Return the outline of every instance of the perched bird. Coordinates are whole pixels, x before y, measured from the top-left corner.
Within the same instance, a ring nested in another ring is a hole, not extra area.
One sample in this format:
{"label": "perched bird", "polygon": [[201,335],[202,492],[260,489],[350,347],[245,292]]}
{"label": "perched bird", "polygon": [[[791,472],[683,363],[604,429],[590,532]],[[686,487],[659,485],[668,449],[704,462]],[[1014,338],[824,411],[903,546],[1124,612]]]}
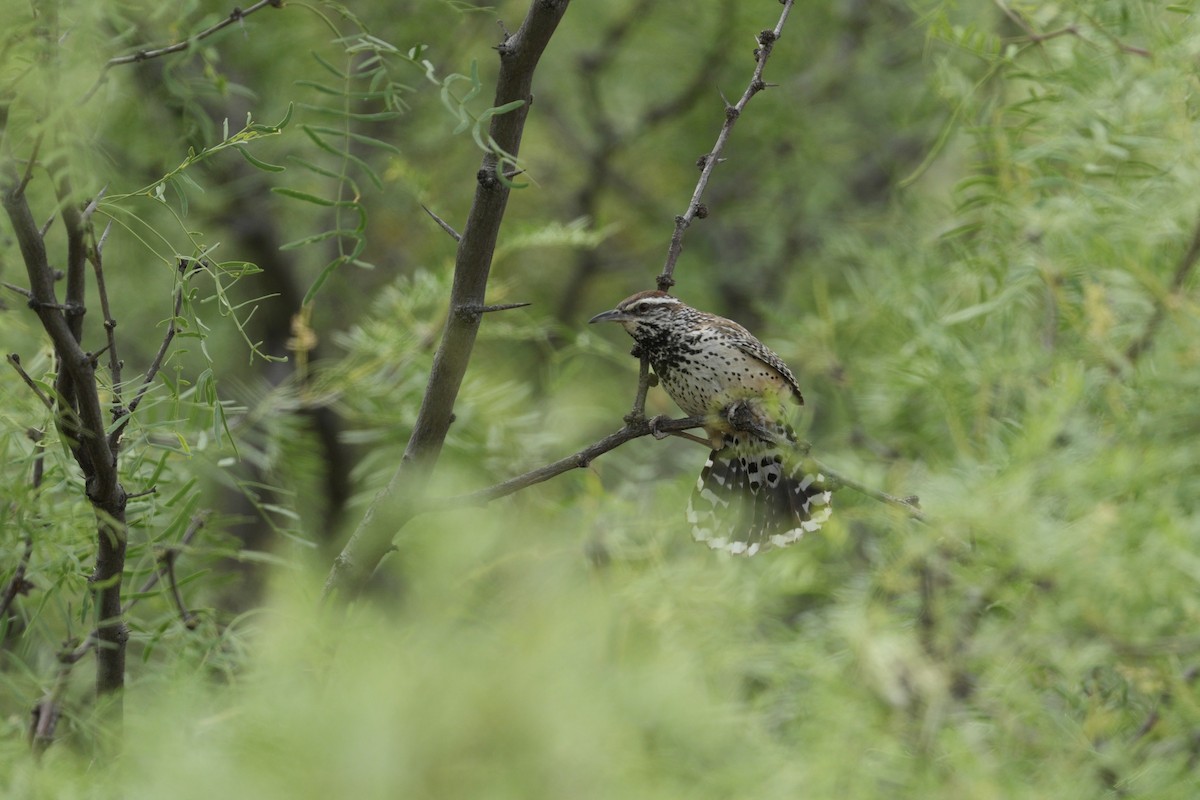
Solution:
{"label": "perched bird", "polygon": [[705,426],[712,448],[689,502],[687,515],[695,538],[713,548],[749,556],[773,546],[784,546],[821,527],[831,513],[831,495],[821,474],[807,474],[796,450],[794,433],[786,423],[785,403],[804,404],[795,376],[781,358],[736,322],[692,308],[675,297],[660,291],[643,291],[627,298],[614,309],[594,316],[589,322],[619,322],[636,342],[633,355],[647,358],[664,389],[688,416],[706,416]]}

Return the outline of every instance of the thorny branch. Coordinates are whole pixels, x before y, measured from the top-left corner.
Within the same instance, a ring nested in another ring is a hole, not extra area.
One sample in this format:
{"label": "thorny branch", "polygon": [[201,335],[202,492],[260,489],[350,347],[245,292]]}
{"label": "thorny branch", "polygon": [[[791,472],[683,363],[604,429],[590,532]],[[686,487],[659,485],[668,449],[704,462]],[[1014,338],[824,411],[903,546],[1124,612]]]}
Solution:
{"label": "thorny branch", "polygon": [[[474,201],[458,242],[449,312],[423,399],[404,456],[384,491],[376,499],[332,565],[322,597],[352,600],[364,587],[383,557],[390,551],[395,528],[374,523],[376,509],[384,502],[403,504],[416,502],[439,456],[453,418],[454,404],[474,348],[494,253],[512,184],[504,175],[506,165],[495,151],[486,153],[477,174]],[[500,66],[493,106],[498,107],[521,101],[514,110],[491,117],[488,134],[500,152],[518,156],[532,97],[533,73],[568,6],[570,0],[532,0],[522,26],[511,35],[506,32],[498,48]]]}
{"label": "thorny branch", "polygon": [[234,23],[242,22],[245,18],[266,7],[283,8],[283,0],[260,0],[248,9],[236,7],[223,19],[183,41],[155,49],[141,49],[131,54],[110,58],[102,67],[96,80],[83,96],[81,103],[86,103],[104,83],[110,69],[116,66],[138,63],[187,50],[196,43],[205,39]]}
{"label": "thorny branch", "polygon": [[186,50],[195,43],[204,39],[266,7],[283,8],[283,0],[261,0],[245,10],[235,7],[228,16],[184,41],[160,48],[148,50],[139,50],[133,54],[111,58],[105,65],[106,70],[114,66],[141,62]]}
{"label": "thorny branch", "polygon": [[755,52],[756,66],[750,82],[740,99],[733,106],[727,105],[725,112],[725,120],[712,150],[697,161],[701,173],[687,210],[675,218],[675,225],[663,270],[657,279],[658,290],[667,291],[675,284],[673,275],[682,247],[684,233],[694,219],[707,217],[708,211],[701,200],[714,168],[721,161],[721,157],[734,125],[753,96],[769,86],[762,78],[764,68],[776,42],[782,34],[783,28],[792,9],[794,0],[782,0],[783,10],[774,29],[761,31],[757,39],[759,45]]}

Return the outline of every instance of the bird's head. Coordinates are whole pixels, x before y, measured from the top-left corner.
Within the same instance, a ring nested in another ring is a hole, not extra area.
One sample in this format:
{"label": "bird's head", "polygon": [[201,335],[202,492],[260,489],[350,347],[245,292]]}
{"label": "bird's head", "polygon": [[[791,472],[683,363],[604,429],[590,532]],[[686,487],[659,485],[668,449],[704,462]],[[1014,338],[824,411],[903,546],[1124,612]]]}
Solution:
{"label": "bird's head", "polygon": [[637,293],[625,299],[613,309],[596,315],[588,323],[605,322],[619,322],[636,341],[652,338],[672,325],[675,316],[686,307],[680,300],[662,291],[652,290]]}

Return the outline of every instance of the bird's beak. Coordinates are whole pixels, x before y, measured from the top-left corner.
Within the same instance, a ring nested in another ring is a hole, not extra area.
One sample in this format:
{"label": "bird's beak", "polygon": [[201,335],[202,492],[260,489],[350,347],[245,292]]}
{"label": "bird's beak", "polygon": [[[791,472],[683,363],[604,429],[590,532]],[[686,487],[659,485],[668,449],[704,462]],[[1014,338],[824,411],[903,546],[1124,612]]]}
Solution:
{"label": "bird's beak", "polygon": [[606,311],[595,316],[589,320],[589,324],[600,322],[624,322],[631,319],[630,315],[626,312],[621,311],[617,309]]}

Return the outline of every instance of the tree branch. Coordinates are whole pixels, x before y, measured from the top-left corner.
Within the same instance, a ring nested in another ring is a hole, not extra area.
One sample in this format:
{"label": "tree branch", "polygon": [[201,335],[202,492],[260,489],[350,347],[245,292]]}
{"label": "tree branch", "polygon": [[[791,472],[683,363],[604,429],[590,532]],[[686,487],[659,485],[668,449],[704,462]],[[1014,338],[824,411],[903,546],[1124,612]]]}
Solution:
{"label": "tree branch", "polygon": [[[122,397],[121,374],[123,365],[118,356],[117,343],[115,335],[116,321],[112,316],[102,264],[103,244],[107,237],[112,224],[111,220],[98,241],[93,235],[93,245],[90,251],[90,257],[96,281],[98,297],[100,302],[107,342],[114,411],[122,407]],[[110,446],[116,451],[115,440],[110,437]],[[91,212],[85,211],[85,218]]]}
{"label": "tree branch", "polygon": [[54,411],[54,403],[42,390],[25,370],[21,364],[19,355],[15,353],[10,353],[6,359],[11,366],[17,371],[19,375],[26,384],[36,395],[45,407],[52,412]]}
{"label": "tree branch", "polygon": [[472,506],[483,505],[574,469],[586,468],[598,457],[634,439],[650,435],[660,439],[659,435],[702,427],[705,422],[705,417],[692,417],[677,419],[643,419],[629,422],[619,430],[569,456],[487,488],[472,493],[428,502],[419,512],[427,512]]}
{"label": "tree branch", "polygon": [[684,232],[694,219],[707,217],[708,209],[700,202],[714,168],[721,161],[721,157],[734,125],[753,96],[769,86],[762,79],[764,69],[776,41],[780,38],[783,28],[792,9],[794,0],[782,0],[783,10],[774,29],[761,31],[757,39],[759,46],[755,51],[756,66],[751,79],[741,98],[732,106],[726,105],[725,119],[713,149],[698,161],[701,173],[687,210],[675,218],[675,226],[662,272],[657,279],[658,290],[667,291],[675,284],[673,274],[681,251]]}
{"label": "tree branch", "polygon": [[[622,428],[577,452],[548,464],[480,490],[466,494],[426,501],[415,508],[414,514],[453,510],[468,506],[481,506],[572,470],[586,468],[597,458],[635,439],[650,435],[659,440],[669,434],[678,434],[705,426],[707,418],[701,416],[675,419],[662,418],[627,420]],[[850,478],[809,455],[810,443],[778,440],[779,444],[788,446],[811,462],[835,488],[848,488],[880,502],[896,506],[921,522],[927,521],[915,496],[900,498],[870,487]],[[734,414],[727,420],[741,430],[760,431],[745,424],[748,418]],[[707,441],[698,439],[698,443],[707,445]]]}
{"label": "tree branch", "polygon": [[1127,347],[1125,355],[1130,364],[1135,364],[1144,352],[1152,346],[1153,340],[1165,318],[1170,297],[1178,295],[1182,290],[1184,284],[1200,259],[1200,220],[1198,220],[1188,247],[1178,262],[1169,288],[1165,297],[1156,300],[1153,312],[1142,335]]}
{"label": "tree branch", "polygon": [[204,39],[266,7],[283,8],[283,0],[261,0],[245,10],[235,7],[226,18],[196,34],[188,39],[165,47],[149,50],[140,50],[133,54],[111,58],[104,66],[105,70],[114,66],[141,62],[186,50],[195,43]]}
{"label": "tree branch", "polygon": [[139,389],[127,408],[114,407],[112,413],[115,420],[119,420],[109,435],[110,447],[116,452],[119,448],[119,440],[122,433],[153,383],[158,371],[160,370],[170,345],[178,330],[177,321],[181,313],[186,280],[187,280],[187,261],[181,259],[177,267],[178,275],[171,320],[159,348],[148,369]]}
{"label": "tree branch", "polygon": [[[30,282],[31,304],[53,344],[61,374],[69,375],[69,383],[62,384],[70,393],[59,397],[60,409],[55,418],[64,436],[72,440],[71,449],[84,474],[87,498],[92,502],[97,521],[97,556],[91,584],[96,595],[96,634],[100,645],[97,656],[97,694],[115,693],[123,688],[126,634],[121,615],[120,594],[126,543],[125,518],[126,495],[119,481],[115,452],[108,445],[92,359],[81,347],[83,284],[73,286],[68,274],[68,296],[80,309],[61,311],[55,295],[55,278],[47,257],[46,246],[33,217],[21,185],[7,181],[0,189],[1,200],[20,248]],[[79,230],[73,221],[68,231],[68,241],[73,243]],[[69,269],[75,266],[74,256],[82,257],[80,249],[69,252]],[[120,714],[120,702],[113,705],[114,714]],[[71,205],[64,203],[64,219]]]}
{"label": "tree branch", "polygon": [[[336,594],[350,600],[359,593],[390,547],[395,528],[374,524],[375,509],[386,496],[405,504],[408,498],[418,498],[438,458],[452,420],[454,404],[471,355],[482,316],[453,313],[457,309],[483,306],[493,255],[512,184],[502,173],[505,167],[496,151],[486,153],[479,171],[474,200],[458,245],[451,296],[443,338],[436,353],[427,389],[402,460],[387,486],[370,508],[334,563],[322,594],[326,599]],[[520,108],[491,117],[489,133],[499,152],[517,156],[532,98],[531,91],[534,71],[570,0],[533,0],[519,30],[499,44],[500,69],[493,108],[521,100]]]}
{"label": "tree branch", "polygon": [[31,530],[26,530],[23,543],[24,547],[16,568],[0,597],[0,621],[6,616],[11,605],[18,595],[27,593],[35,587],[24,578],[33,552],[33,538]]}

